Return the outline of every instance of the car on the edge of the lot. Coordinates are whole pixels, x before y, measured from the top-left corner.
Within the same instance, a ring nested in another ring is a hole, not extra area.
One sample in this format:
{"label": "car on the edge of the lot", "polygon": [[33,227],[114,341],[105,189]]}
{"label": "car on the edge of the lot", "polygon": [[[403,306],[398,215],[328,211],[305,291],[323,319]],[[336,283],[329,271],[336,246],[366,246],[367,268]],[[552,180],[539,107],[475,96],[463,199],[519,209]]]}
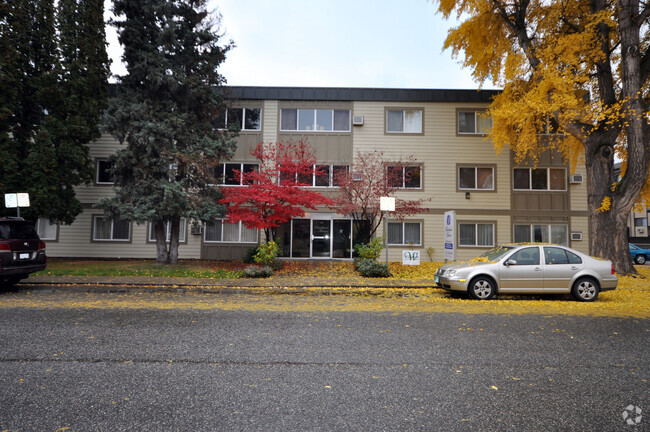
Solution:
{"label": "car on the edge of the lot", "polygon": [[634,244],[629,243],[629,250],[632,260],[637,264],[641,265],[645,264],[647,260],[650,255],[650,249],[644,249]]}
{"label": "car on the edge of the lot", "polygon": [[29,274],[46,268],[45,242],[41,241],[32,223],[17,217],[4,217],[0,219],[0,287],[8,288],[16,284],[22,279],[27,278]]}
{"label": "car on the edge of the lot", "polygon": [[618,281],[611,261],[598,259],[569,248],[553,244],[508,244],[496,247],[469,262],[447,264],[440,267],[435,274],[435,281],[441,288],[452,291],[468,293],[474,299],[490,299],[496,294],[571,294],[578,301],[595,301],[601,291],[612,290],[616,288]]}

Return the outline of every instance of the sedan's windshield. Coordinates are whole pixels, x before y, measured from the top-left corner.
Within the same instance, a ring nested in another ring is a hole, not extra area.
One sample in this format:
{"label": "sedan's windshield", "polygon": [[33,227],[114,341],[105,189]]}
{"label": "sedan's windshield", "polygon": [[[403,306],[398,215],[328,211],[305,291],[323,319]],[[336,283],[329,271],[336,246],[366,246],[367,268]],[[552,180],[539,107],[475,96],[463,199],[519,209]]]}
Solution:
{"label": "sedan's windshield", "polygon": [[498,261],[505,255],[515,247],[509,246],[499,246],[488,251],[480,256],[485,258],[489,261]]}

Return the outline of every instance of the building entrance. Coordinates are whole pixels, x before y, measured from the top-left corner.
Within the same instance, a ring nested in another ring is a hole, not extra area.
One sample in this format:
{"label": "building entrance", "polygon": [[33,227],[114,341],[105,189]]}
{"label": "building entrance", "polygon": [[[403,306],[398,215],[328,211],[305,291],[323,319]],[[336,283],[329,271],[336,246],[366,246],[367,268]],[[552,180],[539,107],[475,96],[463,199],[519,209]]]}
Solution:
{"label": "building entrance", "polygon": [[348,219],[337,218],[330,214],[312,214],[310,218],[295,219],[288,223],[284,224],[276,230],[276,240],[281,247],[281,257],[298,258],[333,259],[352,259],[352,220]]}

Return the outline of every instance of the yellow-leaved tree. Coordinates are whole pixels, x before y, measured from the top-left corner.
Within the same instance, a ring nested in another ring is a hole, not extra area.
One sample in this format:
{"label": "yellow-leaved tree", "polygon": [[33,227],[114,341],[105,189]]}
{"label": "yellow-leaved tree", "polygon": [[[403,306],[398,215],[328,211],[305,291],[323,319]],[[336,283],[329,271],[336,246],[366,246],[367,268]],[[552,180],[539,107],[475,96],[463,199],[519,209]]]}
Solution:
{"label": "yellow-leaved tree", "polygon": [[[503,88],[488,110],[493,119],[493,127],[489,135],[498,151],[508,147],[514,151],[517,163],[529,158],[537,160],[541,153],[550,149],[558,152],[571,161],[574,170],[578,159],[586,165],[591,254],[611,260],[617,272],[623,274],[636,273],[628,252],[627,217],[637,202],[650,204],[650,115],[647,108],[650,101],[650,34],[649,30],[650,2],[634,0],[438,0],[438,11],[448,18],[455,13],[461,23],[449,30],[444,49],[450,49],[455,57],[463,54],[462,64],[472,69],[474,78],[481,83],[490,80]],[[622,160],[620,177],[615,169],[615,155]],[[557,129],[548,135],[549,123]]]}

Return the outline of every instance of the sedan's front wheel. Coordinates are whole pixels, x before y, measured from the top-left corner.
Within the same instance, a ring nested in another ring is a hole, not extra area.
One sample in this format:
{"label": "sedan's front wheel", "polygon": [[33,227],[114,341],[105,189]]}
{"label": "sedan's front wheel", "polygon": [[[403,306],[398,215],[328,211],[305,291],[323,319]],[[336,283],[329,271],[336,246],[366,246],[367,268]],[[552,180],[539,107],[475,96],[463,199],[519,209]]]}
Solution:
{"label": "sedan's front wheel", "polygon": [[494,282],[490,279],[486,277],[479,277],[472,280],[469,285],[468,292],[472,298],[479,300],[487,300],[491,298],[495,295],[496,291],[496,286]]}
{"label": "sedan's front wheel", "polygon": [[593,279],[587,278],[583,278],[576,281],[573,286],[572,291],[572,295],[576,300],[586,302],[596,301],[599,293],[599,288],[597,283]]}
{"label": "sedan's front wheel", "polygon": [[637,264],[642,265],[646,263],[646,256],[640,254],[636,256],[635,261]]}

